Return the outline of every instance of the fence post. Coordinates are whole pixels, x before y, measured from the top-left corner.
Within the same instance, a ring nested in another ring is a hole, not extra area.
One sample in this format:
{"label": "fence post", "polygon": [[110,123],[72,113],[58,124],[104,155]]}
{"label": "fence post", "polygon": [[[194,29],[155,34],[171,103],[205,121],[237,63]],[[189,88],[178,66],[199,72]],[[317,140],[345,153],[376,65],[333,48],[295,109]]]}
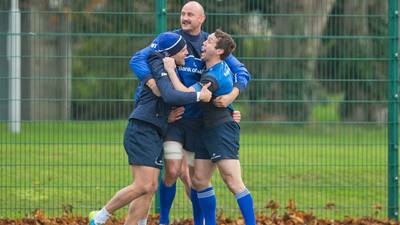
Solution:
{"label": "fence post", "polygon": [[9,19],[9,31],[11,34],[8,38],[7,51],[8,49],[9,65],[10,76],[9,87],[9,116],[8,116],[10,131],[14,133],[20,133],[21,129],[21,38],[20,34],[21,30],[21,14],[19,9],[19,5],[17,0],[13,0],[11,6],[10,14]]}
{"label": "fence post", "polygon": [[398,147],[399,149],[398,140],[398,109],[397,107],[399,96],[397,85],[398,85],[398,4],[397,0],[389,0],[389,10],[388,14],[389,32],[389,70],[389,81],[388,114],[388,138],[389,136],[388,145],[388,217],[392,219],[398,220]]}
{"label": "fence post", "polygon": [[[157,0],[156,3],[156,34],[166,31],[166,25],[167,17],[166,19],[167,13],[166,4],[166,0]],[[155,197],[155,213],[160,213],[160,191],[158,188],[158,190]],[[164,171],[165,170],[161,170],[160,176],[159,176],[158,181],[159,185],[162,181],[162,178]]]}
{"label": "fence post", "polygon": [[156,33],[158,34],[162,32],[166,31],[166,11],[166,0],[157,0],[156,3]]}

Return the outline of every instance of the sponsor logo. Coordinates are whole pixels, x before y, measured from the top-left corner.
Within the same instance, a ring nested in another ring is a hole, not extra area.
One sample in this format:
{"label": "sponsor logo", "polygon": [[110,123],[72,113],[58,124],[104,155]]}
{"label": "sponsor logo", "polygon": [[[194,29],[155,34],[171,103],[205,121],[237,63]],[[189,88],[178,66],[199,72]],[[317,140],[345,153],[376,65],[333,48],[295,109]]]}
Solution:
{"label": "sponsor logo", "polygon": [[182,66],[177,68],[179,69],[177,70],[184,72],[195,73],[202,74],[203,72],[203,70],[201,69],[190,67],[186,67]]}

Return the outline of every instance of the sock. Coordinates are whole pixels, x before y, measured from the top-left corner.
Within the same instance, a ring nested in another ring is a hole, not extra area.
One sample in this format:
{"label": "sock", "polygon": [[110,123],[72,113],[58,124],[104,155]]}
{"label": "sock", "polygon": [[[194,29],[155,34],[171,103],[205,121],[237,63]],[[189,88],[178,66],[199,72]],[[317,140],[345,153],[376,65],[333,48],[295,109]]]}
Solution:
{"label": "sock", "polygon": [[255,225],[256,223],[256,221],[254,211],[253,200],[251,195],[248,189],[246,187],[242,192],[235,194],[235,197],[238,203],[240,209],[242,213],[246,225]]}
{"label": "sock", "polygon": [[197,192],[197,194],[200,206],[205,220],[205,224],[208,225],[216,225],[216,198],[215,193],[213,187],[209,187],[204,190],[200,191]]}
{"label": "sock", "polygon": [[192,204],[193,215],[194,221],[194,225],[203,225],[204,223],[204,218],[202,214],[201,208],[199,202],[199,200],[197,196],[197,191],[192,188],[191,191],[190,195]]}
{"label": "sock", "polygon": [[96,213],[93,219],[94,219],[95,224],[102,224],[106,223],[107,219],[108,220],[111,215],[106,209],[104,206],[98,213]]}
{"label": "sock", "polygon": [[160,219],[159,223],[162,224],[169,224],[169,215],[175,195],[176,191],[176,183],[170,186],[167,186],[163,183],[165,182],[160,182]]}
{"label": "sock", "polygon": [[143,218],[145,219],[140,219],[137,224],[140,225],[146,225],[147,223],[147,218]]}

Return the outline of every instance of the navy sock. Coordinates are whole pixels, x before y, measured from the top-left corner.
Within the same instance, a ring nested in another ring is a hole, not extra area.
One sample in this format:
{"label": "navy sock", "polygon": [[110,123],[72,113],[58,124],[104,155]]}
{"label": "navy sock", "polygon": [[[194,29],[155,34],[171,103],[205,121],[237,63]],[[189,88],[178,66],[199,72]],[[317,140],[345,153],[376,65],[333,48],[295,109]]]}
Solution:
{"label": "navy sock", "polygon": [[176,183],[170,186],[165,186],[164,182],[160,182],[160,219],[159,223],[162,224],[169,224],[169,215],[175,195],[176,191]]}
{"label": "navy sock", "polygon": [[243,216],[246,225],[256,225],[256,221],[254,211],[253,200],[251,195],[247,188],[246,187],[243,191],[237,194],[235,194],[235,198],[237,199],[238,204]]}
{"label": "navy sock", "polygon": [[200,191],[197,192],[197,194],[200,206],[205,220],[205,224],[208,225],[216,225],[216,198],[214,190],[212,187],[209,187],[204,190]]}

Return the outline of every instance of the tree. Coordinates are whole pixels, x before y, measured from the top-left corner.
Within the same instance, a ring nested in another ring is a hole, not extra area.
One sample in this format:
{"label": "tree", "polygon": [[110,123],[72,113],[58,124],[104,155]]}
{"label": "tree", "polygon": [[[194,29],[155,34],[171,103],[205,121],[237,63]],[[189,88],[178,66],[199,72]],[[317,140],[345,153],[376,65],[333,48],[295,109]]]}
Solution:
{"label": "tree", "polygon": [[315,83],[313,79],[317,61],[318,51],[321,45],[321,41],[320,37],[325,29],[328,20],[328,16],[331,11],[336,0],[327,0],[322,3],[318,0],[303,1],[281,0],[271,1],[271,5],[261,10],[266,10],[270,16],[266,19],[270,25],[270,31],[269,38],[247,41],[243,44],[246,46],[245,54],[251,56],[258,56],[253,54],[254,52],[264,54],[262,58],[256,62],[249,62],[249,69],[255,74],[254,78],[267,79],[267,82],[260,82],[252,89],[261,90],[261,93],[257,91],[249,93],[251,100],[266,100],[271,103],[265,104],[255,104],[252,117],[257,118],[268,116],[281,120],[304,121],[308,119],[312,106],[311,102]]}
{"label": "tree", "polygon": [[153,37],[151,36],[154,32],[154,15],[148,13],[154,11],[154,3],[150,1],[118,1],[99,0],[90,2],[80,1],[71,2],[71,9],[77,13],[71,13],[72,23],[72,32],[80,35],[74,36],[73,61],[73,71],[72,96],[76,101],[72,101],[73,119],[101,119],[126,118],[133,107],[133,97],[138,81],[131,78],[135,77],[129,69],[129,59],[133,53],[149,44]]}
{"label": "tree", "polygon": [[380,0],[355,2],[343,0],[338,0],[333,10],[333,14],[338,15],[345,15],[340,17],[334,16],[330,17],[328,28],[324,31],[324,35],[333,37],[337,36],[341,38],[325,40],[320,51],[321,57],[328,58],[335,58],[339,60],[327,60],[319,63],[318,68],[317,77],[323,79],[334,79],[339,81],[326,83],[322,85],[331,93],[343,93],[343,100],[340,105],[339,113],[343,120],[360,121],[384,121],[386,117],[386,105],[381,101],[386,99],[387,85],[385,81],[387,78],[387,63],[383,60],[379,60],[387,57],[387,40],[381,37],[387,36],[387,20],[386,16],[368,16],[371,15],[385,15],[387,11],[387,1],[378,1]]}

